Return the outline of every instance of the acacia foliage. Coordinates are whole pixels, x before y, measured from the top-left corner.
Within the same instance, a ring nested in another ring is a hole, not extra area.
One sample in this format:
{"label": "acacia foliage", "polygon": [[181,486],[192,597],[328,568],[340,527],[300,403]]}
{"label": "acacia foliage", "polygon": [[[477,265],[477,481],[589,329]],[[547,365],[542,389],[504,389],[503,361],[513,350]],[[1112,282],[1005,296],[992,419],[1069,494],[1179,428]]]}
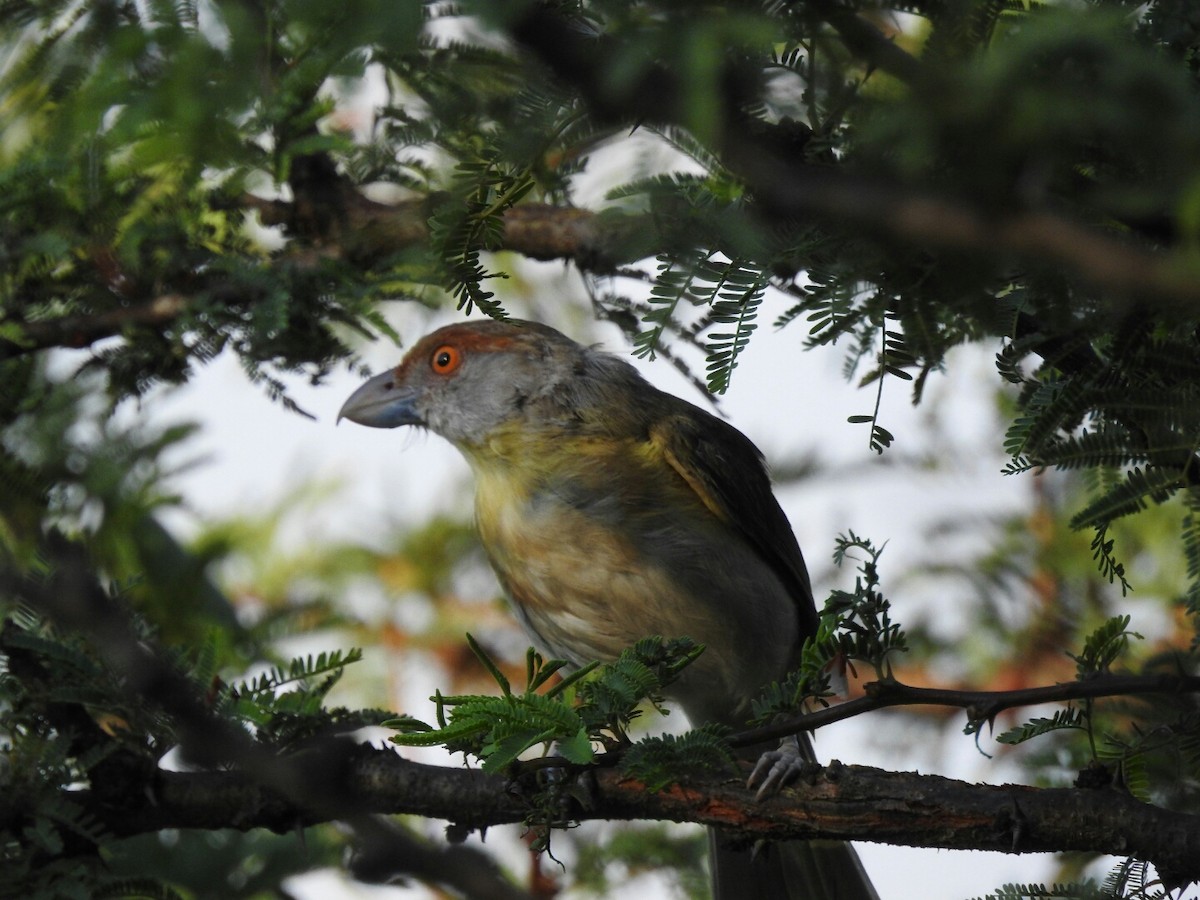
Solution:
{"label": "acacia foliage", "polygon": [[[255,653],[201,564],[164,535],[153,514],[165,502],[162,452],[188,439],[186,429],[153,434],[109,422],[112,405],[163,383],[180,383],[221,351],[233,352],[267,393],[290,404],[279,374],[300,371],[319,383],[336,364],[356,365],[352,340],[391,334],[387,303],[455,304],[469,314],[503,315],[504,250],[571,261],[585,277],[596,314],[622,325],[645,357],[687,340],[704,347],[708,388],[723,391],[752,341],[768,296],[787,296],[790,308],[773,321],[805,347],[838,344],[875,399],[850,415],[881,453],[896,439],[879,417],[879,391],[909,389],[915,402],[954,346],[982,340],[997,346],[997,375],[1018,393],[1005,444],[1014,478],[1048,466],[1088,473],[1089,494],[1074,513],[1103,577],[1124,585],[1129,573],[1111,524],[1178,496],[1185,513],[1177,531],[1191,582],[1179,605],[1194,622],[1200,600],[1200,255],[1200,99],[1197,90],[1200,15],[1184,0],[1091,2],[1068,8],[997,0],[901,3],[743,2],[703,6],[687,2],[420,3],[415,0],[212,2],[4,0],[0,4],[0,102],[7,122],[0,138],[0,457],[2,558],[14,571],[54,573],[47,532],[85,543],[95,568],[169,635],[219,621],[231,633],[224,661]],[[573,205],[599,153],[633,135],[651,135],[679,151],[678,171],[630,171],[590,210]],[[84,369],[97,380],[49,381],[41,359],[52,347],[95,347]],[[1195,769],[1195,713],[1163,706],[1155,722],[1181,736],[1182,767]],[[1153,797],[1142,770],[1147,738],[1110,744],[1136,789]],[[48,771],[81,777],[44,718]],[[1017,738],[1092,722],[1090,707],[1020,732]],[[246,226],[254,216],[278,230],[272,243]],[[54,837],[31,825],[33,846],[53,853]],[[365,111],[348,101],[370,85],[378,102]],[[366,185],[391,189],[386,205],[365,198]],[[542,230],[519,232],[536,212]]]}
{"label": "acacia foliage", "polygon": [[[611,185],[600,236],[544,255],[569,255],[594,278],[597,311],[624,324],[645,356],[684,336],[705,346],[709,388],[722,392],[756,329],[764,293],[781,289],[796,301],[778,320],[809,345],[842,342],[864,381],[908,382],[915,398],[954,345],[999,338],[998,373],[1020,387],[1020,406],[1005,443],[1015,472],[1046,466],[1123,471],[1098,487],[1076,524],[1098,530],[1097,553],[1114,579],[1121,571],[1102,533],[1111,520],[1195,487],[1196,408],[1196,168],[1200,138],[1195,79],[1195,15],[1187,4],[1100,2],[1072,10],[1011,3],[902,4],[892,10],[817,3],[735,3],[694,16],[692,4],[594,2],[457,5],[398,2],[214,4],[22,2],[5,3],[8,59],[2,83],[9,120],[3,147],[1,336],[6,357],[123,334],[94,358],[117,397],[176,380],[227,347],[268,390],[288,402],[276,373],[301,369],[317,379],[353,355],[347,335],[389,333],[381,301],[453,299],[464,311],[504,314],[492,286],[504,273],[485,251],[506,247],[505,213],[534,201],[565,209],[594,152],[635,131],[659,135],[690,157],[690,165]],[[409,199],[385,229],[359,187],[389,184]],[[269,253],[242,225],[249,207],[282,226],[286,245]],[[620,277],[622,264],[655,257],[645,296]],[[857,413],[879,451],[892,441],[875,408]],[[342,100],[371,83],[382,104],[351,114]],[[1191,525],[1182,533],[1194,568],[1200,554]]]}

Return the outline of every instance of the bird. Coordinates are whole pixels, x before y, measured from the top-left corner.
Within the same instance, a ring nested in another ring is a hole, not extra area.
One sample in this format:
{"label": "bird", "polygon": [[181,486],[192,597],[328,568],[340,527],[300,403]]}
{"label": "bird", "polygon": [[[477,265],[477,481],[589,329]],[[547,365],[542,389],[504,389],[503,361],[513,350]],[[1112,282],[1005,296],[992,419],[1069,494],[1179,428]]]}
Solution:
{"label": "bird", "polygon": [[[539,651],[577,666],[612,659],[646,636],[689,637],[704,645],[704,652],[668,690],[692,724],[745,725],[758,690],[794,668],[804,639],[819,625],[810,580],[795,533],[774,495],[764,457],[750,439],[720,417],[650,384],[628,361],[579,342],[544,324],[513,319],[482,319],[443,326],[418,340],[395,368],[368,379],[344,403],[337,418],[376,428],[421,427],[449,441],[465,458],[475,478],[475,522],[484,550],[517,619]],[[786,842],[753,857],[709,830],[715,896],[719,900],[789,898],[815,900],[878,900],[854,849],[841,842]],[[806,737],[765,758],[752,777],[778,788],[798,758],[813,758]]]}

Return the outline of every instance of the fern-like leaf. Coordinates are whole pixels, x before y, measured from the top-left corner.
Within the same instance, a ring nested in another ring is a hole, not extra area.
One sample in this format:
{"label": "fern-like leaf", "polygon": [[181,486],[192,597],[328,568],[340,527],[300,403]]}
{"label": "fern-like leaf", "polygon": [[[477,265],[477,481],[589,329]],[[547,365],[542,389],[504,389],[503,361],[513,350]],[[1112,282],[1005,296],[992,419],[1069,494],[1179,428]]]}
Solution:
{"label": "fern-like leaf", "polygon": [[1051,718],[1040,717],[1034,718],[1023,724],[999,734],[995,739],[1000,743],[1012,745],[1019,744],[1048,733],[1067,729],[1086,730],[1087,724],[1086,715],[1073,707],[1069,706],[1055,712]]}
{"label": "fern-like leaf", "polygon": [[1182,485],[1179,470],[1160,468],[1145,469],[1135,467],[1126,473],[1123,481],[1095,500],[1073,517],[1071,523],[1072,528],[1103,527],[1117,518],[1141,511],[1151,502],[1163,503]]}
{"label": "fern-like leaf", "polygon": [[644,739],[632,745],[621,760],[621,770],[626,776],[642,780],[650,792],[658,792],[688,775],[705,776],[729,771],[733,763],[733,754],[723,739],[728,730],[720,725],[709,724],[679,736],[669,734]]}
{"label": "fern-like leaf", "polygon": [[731,263],[724,280],[728,286],[718,292],[719,299],[711,305],[710,318],[716,325],[733,325],[733,331],[712,333],[708,336],[708,389],[718,395],[726,391],[740,355],[747,345],[756,327],[755,320],[767,286],[767,279],[765,273],[751,273]]}
{"label": "fern-like leaf", "polygon": [[1088,636],[1079,655],[1069,654],[1076,661],[1078,676],[1082,679],[1093,675],[1107,673],[1112,664],[1128,645],[1129,638],[1143,638],[1140,634],[1128,630],[1131,618],[1127,615],[1112,617]]}

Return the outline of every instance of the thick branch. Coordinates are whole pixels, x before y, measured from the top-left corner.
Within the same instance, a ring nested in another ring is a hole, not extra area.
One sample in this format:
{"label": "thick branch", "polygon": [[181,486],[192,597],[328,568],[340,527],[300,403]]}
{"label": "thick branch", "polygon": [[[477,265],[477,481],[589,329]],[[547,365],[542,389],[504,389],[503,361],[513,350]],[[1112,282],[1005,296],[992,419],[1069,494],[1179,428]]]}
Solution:
{"label": "thick branch", "polygon": [[[645,216],[600,215],[587,210],[528,202],[505,212],[502,217],[504,227],[498,249],[516,252],[537,260],[571,259],[587,270],[610,269],[655,253],[651,224]],[[340,215],[343,225],[332,236],[338,241],[328,251],[370,264],[407,247],[423,243],[429,236],[428,218],[439,199],[439,195],[387,204],[377,203],[352,192],[343,192]],[[293,204],[276,200],[266,200],[247,194],[242,197],[243,207],[257,211],[264,225],[293,225],[299,212]]]}
{"label": "thick branch", "polygon": [[[907,243],[991,256],[1011,256],[1046,265],[1067,268],[1083,280],[1113,293],[1138,298],[1161,309],[1190,311],[1200,303],[1200,281],[1172,255],[1157,253],[1046,211],[986,214],[964,202],[919,189],[889,185],[853,173],[781,162],[745,135],[731,137],[726,156],[759,189],[760,203],[778,216],[812,215],[852,225]],[[500,248],[540,260],[569,259],[585,270],[604,272],[651,255],[659,242],[653,217],[527,203],[506,212]],[[166,328],[186,312],[187,297],[170,294],[96,314],[17,324],[23,336],[18,340],[0,339],[0,361],[53,347],[81,348],[135,326]],[[388,206],[360,198],[349,205],[348,227],[318,251],[369,265],[428,238],[424,199]],[[290,204],[247,197],[244,202],[269,225],[288,221],[293,214]],[[287,257],[289,265],[303,264],[297,257]]]}
{"label": "thick branch", "polygon": [[[984,212],[965,202],[918,187],[898,186],[855,173],[779,160],[752,134],[736,130],[727,137],[726,160],[758,189],[759,203],[781,216],[814,215],[854,225],[906,242],[993,256],[1010,255],[1047,265],[1066,267],[1091,284],[1113,292],[1155,301],[1159,305],[1200,303],[1200,281],[1174,258],[1116,238],[1050,211]],[[506,212],[500,248],[538,259],[570,259],[590,270],[605,270],[646,257],[656,247],[653,218],[526,203]],[[344,252],[351,257],[373,260],[428,238],[427,223],[417,212],[428,207],[424,199],[390,206],[358,198],[347,213],[353,228],[345,236]],[[258,209],[266,224],[286,223],[293,214],[289,204],[247,197],[246,206]]]}
{"label": "thick branch", "polygon": [[[835,763],[818,770],[811,779],[760,803],[739,779],[691,782],[657,793],[611,769],[594,771],[594,791],[588,809],[572,812],[572,819],[649,819],[692,822],[725,827],[751,838],[789,839],[806,838],[850,839],[949,849],[985,849],[1005,852],[1088,851],[1147,858],[1171,879],[1200,879],[1200,818],[1153,807],[1114,790],[1060,789],[975,785],[936,776],[892,772]],[[422,815],[476,828],[523,821],[529,809],[524,792],[507,778],[475,769],[434,767],[407,761],[394,753],[360,746],[348,753],[337,784],[326,785],[361,812]],[[115,808],[82,791],[71,795],[116,834],[129,835],[167,828],[266,828],[282,831],[321,819],[238,773],[160,773],[146,806]]]}
{"label": "thick branch", "polygon": [[[1045,211],[989,216],[959,201],[911,188],[899,188],[835,170],[782,165],[752,143],[738,140],[734,148],[753,184],[772,184],[768,206],[781,215],[812,214],[854,225],[906,242],[992,256],[1009,255],[1033,262],[1070,269],[1087,282],[1111,292],[1139,298],[1160,308],[1189,310],[1200,304],[1200,282],[1173,255],[1156,253]],[[507,211],[500,247],[538,260],[569,259],[588,271],[607,271],[650,255],[657,241],[652,217],[529,204]],[[19,324],[21,340],[0,340],[0,360],[55,347],[82,348],[134,325],[165,328],[186,312],[187,298],[173,293],[149,301],[90,315]],[[414,205],[389,206],[371,203],[356,210],[355,228],[344,233],[344,244],[323,247],[324,251],[368,264],[428,238],[427,223],[414,217]],[[268,224],[286,219],[288,205],[277,201],[254,202]]]}
{"label": "thick branch", "polygon": [[[500,245],[493,249],[512,251],[537,260],[568,259],[587,271],[608,272],[625,263],[651,256],[656,251],[655,232],[649,217],[637,215],[599,214],[586,210],[532,203],[507,210]],[[301,268],[317,265],[323,257],[339,257],[369,267],[404,249],[428,240],[429,200],[421,199],[386,206],[355,195],[353,199],[342,196],[341,226],[323,236],[318,244],[282,253],[275,263]],[[185,314],[190,299],[177,293],[96,313],[30,322],[0,319],[0,325],[19,329],[19,339],[0,338],[0,361],[56,347],[84,348],[100,340],[120,334],[132,326],[166,329]],[[246,209],[257,211],[264,225],[292,224],[298,214],[293,204],[246,195],[241,202]],[[244,296],[219,298],[226,303],[243,303]]]}
{"label": "thick branch", "polygon": [[[1047,265],[1066,267],[1091,284],[1113,292],[1155,301],[1159,306],[1200,303],[1200,282],[1172,256],[1160,254],[1047,211],[1023,211],[1005,214],[985,213],[964,202],[920,188],[892,185],[859,174],[777,160],[749,135],[740,133],[729,136],[726,158],[758,187],[761,205],[782,216],[813,215],[855,225],[905,242],[993,256],[1010,255]],[[589,270],[605,270],[649,256],[657,244],[652,217],[597,212],[529,203],[506,212],[501,248],[541,260],[570,259]],[[377,258],[427,238],[427,224],[414,218],[413,210],[424,202],[413,201],[393,207],[364,201],[352,216],[355,225],[353,242],[346,245],[347,253]],[[284,221],[289,214],[287,204],[273,202],[266,222]]]}

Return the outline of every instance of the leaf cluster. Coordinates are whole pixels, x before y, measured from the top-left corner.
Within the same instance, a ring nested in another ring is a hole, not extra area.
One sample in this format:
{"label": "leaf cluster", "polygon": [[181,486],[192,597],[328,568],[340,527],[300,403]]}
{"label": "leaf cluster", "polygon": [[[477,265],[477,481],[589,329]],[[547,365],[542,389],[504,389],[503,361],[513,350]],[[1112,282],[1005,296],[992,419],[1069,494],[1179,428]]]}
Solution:
{"label": "leaf cluster", "polygon": [[[1193,808],[1200,782],[1200,722],[1190,698],[1170,698],[1151,703],[1118,697],[1107,702],[1088,698],[1055,711],[1051,717],[1037,716],[996,736],[998,743],[1014,745],[1053,735],[1057,738],[1043,746],[1040,753],[1056,758],[1058,767],[1068,758],[1077,768],[1076,787],[1116,786],[1144,802],[1180,809]],[[1077,679],[1084,681],[1106,675],[1128,649],[1131,637],[1141,640],[1141,636],[1128,630],[1129,616],[1113,616],[1087,636],[1079,653],[1070,655],[1077,665]],[[1066,896],[1099,896],[1117,898],[1164,897],[1170,894],[1161,881],[1152,877],[1144,861],[1128,858],[1114,867],[1102,887],[1090,883],[1054,887]],[[1152,660],[1146,671],[1178,671],[1179,660],[1175,658]],[[975,733],[983,721],[972,720],[965,731]],[[1083,741],[1063,740],[1072,736],[1083,736]],[[1020,890],[1015,885],[1004,890]]]}
{"label": "leaf cluster", "polygon": [[881,593],[878,560],[884,548],[851,531],[837,538],[834,559],[839,567],[860,552],[859,571],[853,590],[834,589],[826,601],[816,634],[805,639],[798,664],[784,681],[770,684],[753,703],[754,722],[764,723],[777,716],[795,714],[813,703],[825,704],[837,692],[835,679],[841,680],[847,667],[853,668],[855,661],[871,666],[878,678],[886,680],[892,678],[892,656],[907,650],[907,637],[901,625],[892,619],[890,601]]}
{"label": "leaf cluster", "polygon": [[1008,884],[976,900],[1051,900],[1051,898],[1063,898],[1063,900],[1108,900],[1122,895],[1108,892],[1092,881],[1080,883],[1047,885],[1043,884]]}
{"label": "leaf cluster", "polygon": [[756,318],[769,284],[767,276],[742,260],[722,260],[706,252],[701,259],[675,259],[666,256],[660,257],[657,275],[650,291],[649,310],[643,318],[643,324],[650,326],[636,335],[634,341],[636,355],[652,359],[666,331],[679,331],[683,326],[675,319],[678,306],[686,300],[688,305],[705,309],[704,328],[731,327],[731,331],[705,331],[704,344],[707,355],[707,389],[714,394],[725,393],[739,358],[757,327]]}
{"label": "leaf cluster", "polygon": [[480,759],[484,771],[515,770],[520,756],[541,745],[545,766],[538,766],[526,823],[534,829],[533,848],[549,852],[553,828],[570,824],[570,800],[587,805],[586,791],[575,776],[593,764],[609,764],[615,759],[624,774],[643,781],[651,791],[658,791],[692,774],[702,775],[727,770],[734,757],[723,739],[728,729],[710,724],[680,736],[647,737],[633,742],[627,730],[647,703],[661,710],[663,691],[703,652],[703,647],[686,638],[667,640],[657,637],[643,639],[608,664],[593,663],[562,674],[569,664],[562,660],[545,660],[531,647],[526,654],[526,684],[519,693],[478,642],[468,635],[471,649],[501,690],[500,695],[445,696],[439,691],[431,698],[436,706],[436,727],[409,716],[385,723],[399,730],[390,740],[403,746],[439,746]]}
{"label": "leaf cluster", "polygon": [[1171,889],[1154,875],[1147,863],[1135,860],[1126,860],[1114,867],[1100,884],[1090,878],[1083,881],[1050,885],[1040,884],[1007,884],[977,900],[1049,900],[1056,898],[1076,900],[1161,900],[1173,896]]}
{"label": "leaf cluster", "polygon": [[[1189,506],[1197,488],[1193,478],[1200,430],[1194,398],[1200,386],[1192,365],[1194,335],[1154,333],[1131,321],[1103,353],[1079,344],[1058,345],[1039,331],[1012,342],[1000,355],[1001,370],[1021,386],[1022,411],[1009,428],[1004,445],[1014,458],[1006,471],[1011,474],[1047,467],[1090,470],[1093,484],[1092,498],[1072,519],[1073,527],[1095,529],[1092,549],[1102,574],[1128,588],[1123,565],[1115,558],[1108,530],[1113,521],[1181,495]],[[1039,347],[1047,361],[1029,376],[1010,366],[1011,360]],[[1196,555],[1195,537],[1186,523],[1181,536],[1188,558]],[[1196,577],[1193,572],[1188,596],[1189,608],[1195,609]]]}
{"label": "leaf cluster", "polygon": [[[437,728],[411,718],[397,723],[402,731],[391,739],[398,744],[413,746],[444,746],[452,752],[464,752],[480,759],[485,770],[499,770],[511,765],[523,752],[540,745],[575,765],[587,765],[596,759],[593,742],[610,751],[629,745],[628,725],[641,714],[639,707],[646,702],[660,706],[663,689],[676,680],[683,669],[697,658],[704,648],[687,639],[646,638],[626,650],[613,663],[583,666],[561,675],[569,664],[563,660],[545,660],[532,648],[527,652],[526,684],[521,692],[515,692],[506,676],[473,637],[467,636],[472,649],[501,689],[501,695],[435,696]],[[557,675],[558,681],[545,687]]]}
{"label": "leaf cluster", "polygon": [[[34,896],[123,896],[178,897],[165,871],[166,882],[120,872],[146,872],[145,867],[129,866],[124,845],[75,798],[84,789],[101,802],[125,806],[149,787],[164,756],[180,744],[180,721],[148,698],[131,692],[126,678],[117,674],[82,635],[60,632],[27,607],[16,607],[7,613],[0,636],[0,782],[0,852],[5,860],[6,889]],[[311,741],[382,722],[393,715],[379,711],[324,709],[321,704],[345,666],[361,658],[357,651],[297,659],[240,684],[228,685],[218,673],[219,643],[213,638],[193,653],[175,652],[167,657],[185,678],[193,697],[217,720],[244,733],[270,752],[284,755],[299,752]],[[147,644],[158,638],[142,619],[131,617]],[[307,865],[294,857],[291,867]]]}
{"label": "leaf cluster", "polygon": [[[153,383],[186,381],[193,369],[227,348],[240,354],[249,375],[280,400],[286,397],[277,373],[301,371],[317,380],[353,354],[337,329],[348,326],[372,333],[381,322],[366,303],[371,287],[334,257],[273,260],[245,229],[237,197],[251,184],[290,179],[310,192],[318,189],[323,171],[310,155],[347,145],[337,134],[320,134],[317,124],[330,107],[318,94],[331,79],[363,76],[367,62],[361,42],[410,47],[421,16],[416,3],[373,3],[368,0],[327,8],[314,4],[269,4],[258,11],[221,3],[205,13],[215,17],[200,28],[193,3],[83,7],[65,2],[4,4],[4,49],[14,56],[0,83],[10,119],[0,159],[0,326],[5,358],[45,344],[89,344],[93,326],[126,339],[97,353],[92,365],[105,372],[116,395],[143,394]],[[335,281],[355,286],[331,292]],[[155,312],[180,306],[177,316]]]}

